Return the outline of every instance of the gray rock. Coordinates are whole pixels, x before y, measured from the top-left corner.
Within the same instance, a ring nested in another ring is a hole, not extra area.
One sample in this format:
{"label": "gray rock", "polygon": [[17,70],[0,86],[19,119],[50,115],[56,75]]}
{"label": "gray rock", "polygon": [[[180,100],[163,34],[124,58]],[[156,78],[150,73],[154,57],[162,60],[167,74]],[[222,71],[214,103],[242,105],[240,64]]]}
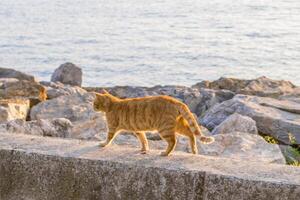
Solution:
{"label": "gray rock", "polygon": [[285,159],[281,152],[281,151],[278,145],[274,144],[267,143],[261,136],[247,133],[237,132],[231,132],[231,133],[215,135],[215,142],[208,145],[205,144],[199,145],[199,152],[205,155],[209,155],[221,157],[225,157],[239,159],[249,161],[253,161],[269,163],[273,163],[286,164]]}
{"label": "gray rock", "polygon": [[154,86],[156,87],[148,88],[148,93],[151,95],[155,94],[156,95],[167,95],[175,98],[187,104],[192,112],[197,114],[197,106],[201,103],[202,97],[199,91],[188,87],[182,86]]}
{"label": "gray rock", "polygon": [[68,84],[63,84],[59,82],[53,83],[55,82],[46,82],[42,81],[44,82],[39,82],[46,87],[47,93],[47,98],[50,99],[56,98],[60,96],[69,95],[79,94],[82,95],[88,92],[85,92],[87,91],[81,88],[82,87],[67,85]]}
{"label": "gray rock", "polygon": [[6,83],[11,82],[18,82],[19,80],[15,78],[0,78],[0,88],[3,88]]}
{"label": "gray rock", "polygon": [[26,119],[27,116],[29,112],[30,107],[30,103],[29,100],[23,99],[0,99],[0,123],[3,122],[5,122],[16,119]]}
{"label": "gray rock", "polygon": [[225,101],[229,100],[233,98],[235,94],[232,92],[228,90],[215,90],[202,88],[199,90],[200,94],[200,99],[198,106],[197,104],[196,109],[194,112],[198,115],[196,116],[202,117],[206,112],[208,110],[215,105],[216,105]]}
{"label": "gray rock", "polygon": [[69,138],[89,140],[97,140],[97,141],[106,139],[106,130],[101,130],[98,132],[91,130],[90,131],[91,127],[95,127],[94,121],[88,122],[81,124],[75,122],[74,124],[69,120],[65,118],[52,118],[48,119],[40,119],[36,120],[28,121],[21,119],[12,120],[5,123],[0,124],[0,132],[18,133],[34,135],[47,136],[54,137]]}
{"label": "gray rock", "polygon": [[61,137],[65,138],[68,137],[72,137],[71,132],[71,130],[73,126],[71,122],[67,119],[63,118],[55,118],[53,119],[41,119],[33,121],[27,121],[19,119],[10,121],[6,124],[2,124],[2,130],[6,132],[27,134],[45,136],[57,137]]}
{"label": "gray rock", "polygon": [[146,134],[148,140],[152,140],[157,141],[162,140],[159,134],[157,133],[150,133]]}
{"label": "gray rock", "polygon": [[107,131],[105,118],[104,114],[99,112],[95,112],[93,107],[94,95],[87,93],[83,95],[75,94],[76,95],[61,96],[57,98],[45,101],[33,107],[30,112],[31,120],[47,119],[60,118],[64,118],[68,119],[72,122],[73,126],[72,131],[72,137],[76,138],[87,139],[93,138],[103,132]]}
{"label": "gray rock", "polygon": [[232,78],[225,78],[223,77],[217,80],[212,82],[206,81],[201,82],[194,85],[192,87],[197,89],[202,88],[208,88],[218,90],[222,89],[229,90],[238,94],[254,95],[258,96],[267,97],[272,97],[276,98],[284,94],[291,93],[296,89],[296,86],[291,83],[292,82],[281,80],[273,80],[263,76],[256,79],[248,80],[244,80]]}
{"label": "gray rock", "polygon": [[81,68],[71,63],[64,63],[57,68],[52,75],[51,80],[53,82],[57,82],[57,81],[62,83],[71,85],[76,86],[81,86],[82,82],[82,72]]}
{"label": "gray rock", "polygon": [[12,99],[20,97],[28,99],[43,101],[47,98],[46,89],[40,84],[36,82],[23,80],[13,81],[15,80],[6,80],[1,82],[0,87],[0,99],[8,99],[12,98]]}
{"label": "gray rock", "polygon": [[214,90],[202,88],[198,90],[198,89],[191,88],[183,86],[154,86],[156,87],[150,88],[148,90],[150,94],[165,95],[171,96],[178,99],[182,101],[189,106],[190,110],[198,116],[200,116],[206,112],[210,107],[214,105],[229,99],[233,98],[234,94],[233,92],[224,90]]}
{"label": "gray rock", "polygon": [[287,100],[295,102],[300,104],[300,87],[296,87],[292,93],[289,93],[281,95],[278,99],[283,100]]}
{"label": "gray rock", "polygon": [[223,122],[213,129],[212,134],[212,135],[223,134],[231,133],[236,132],[242,132],[252,134],[258,134],[258,132],[255,121],[249,117],[240,115],[241,114],[234,113],[225,119]]}
{"label": "gray rock", "polygon": [[243,80],[234,78],[230,78],[222,77],[220,79],[213,81],[204,81],[197,83],[191,87],[194,88],[198,89],[202,88],[206,88],[218,90],[229,90],[236,93],[242,88],[248,87],[247,86],[251,80]]}
{"label": "gray rock", "polygon": [[238,92],[242,94],[261,96],[264,97],[277,97],[283,94],[290,93],[292,93],[296,87],[296,86],[289,81],[281,80],[273,80],[266,77],[261,77],[250,81],[245,88],[240,88],[242,89]]}
{"label": "gray rock", "polygon": [[[106,87],[107,91],[108,91],[112,94],[119,97],[120,98],[131,98],[142,97],[151,95],[148,91],[146,87],[142,87],[124,86],[115,86],[117,87],[107,88]],[[153,93],[152,95],[158,95]]]}
{"label": "gray rock", "polygon": [[268,135],[272,136],[278,140],[286,144],[291,144],[290,137],[291,133],[294,136],[297,144],[300,144],[300,115],[298,114],[300,109],[299,104],[291,101],[285,101],[277,100],[272,98],[260,97],[241,95],[236,95],[233,99],[226,101],[211,108],[200,121],[204,126],[211,130],[220,124],[229,116],[234,113],[236,113],[250,117],[255,121],[259,132]]}
{"label": "gray rock", "polygon": [[13,69],[5,68],[0,68],[0,79],[3,78],[14,78],[20,80],[24,80],[34,82],[35,80],[35,78],[33,76],[17,71]]}

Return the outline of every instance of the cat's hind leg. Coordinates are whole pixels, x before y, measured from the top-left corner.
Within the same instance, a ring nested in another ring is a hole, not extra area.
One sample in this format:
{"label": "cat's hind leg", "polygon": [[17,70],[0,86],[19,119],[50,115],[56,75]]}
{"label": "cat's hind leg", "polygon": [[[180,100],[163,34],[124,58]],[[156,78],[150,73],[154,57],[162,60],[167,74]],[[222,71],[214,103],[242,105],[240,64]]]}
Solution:
{"label": "cat's hind leg", "polygon": [[197,146],[196,139],[195,135],[191,134],[193,135],[187,136],[189,137],[191,149],[193,154],[198,154],[198,150]]}
{"label": "cat's hind leg", "polygon": [[168,145],[166,151],[161,153],[161,156],[169,156],[171,152],[172,153],[175,148],[177,141],[175,133],[175,131],[171,130],[166,131],[160,132],[161,137],[166,141],[167,141]]}
{"label": "cat's hind leg", "polygon": [[193,154],[198,154],[198,150],[196,141],[196,137],[190,129],[190,128],[186,120],[181,117],[177,120],[176,128],[176,132],[189,138],[190,146],[191,146],[191,150]]}
{"label": "cat's hind leg", "polygon": [[141,152],[142,154],[146,154],[149,149],[148,141],[144,132],[135,132],[135,134],[138,138],[141,144],[142,148],[141,147]]}
{"label": "cat's hind leg", "polygon": [[190,130],[186,130],[186,132],[178,132],[181,134],[189,138],[189,141],[192,153],[194,154],[198,154],[198,150],[197,146],[196,137]]}

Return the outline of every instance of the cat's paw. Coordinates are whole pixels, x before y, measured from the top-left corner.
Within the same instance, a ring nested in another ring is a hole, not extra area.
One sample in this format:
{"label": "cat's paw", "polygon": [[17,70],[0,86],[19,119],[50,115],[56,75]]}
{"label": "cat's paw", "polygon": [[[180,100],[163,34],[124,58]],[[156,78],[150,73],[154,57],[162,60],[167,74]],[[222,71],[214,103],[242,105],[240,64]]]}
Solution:
{"label": "cat's paw", "polygon": [[192,149],[192,154],[196,154],[194,155],[198,154],[198,150],[195,148],[196,149]]}
{"label": "cat's paw", "polygon": [[141,150],[141,152],[139,153],[143,154],[147,154],[148,152],[148,150]]}
{"label": "cat's paw", "polygon": [[101,147],[105,147],[109,145],[105,142],[100,142],[99,146]]}
{"label": "cat's paw", "polygon": [[160,155],[163,156],[168,156],[170,155],[166,152],[161,152]]}

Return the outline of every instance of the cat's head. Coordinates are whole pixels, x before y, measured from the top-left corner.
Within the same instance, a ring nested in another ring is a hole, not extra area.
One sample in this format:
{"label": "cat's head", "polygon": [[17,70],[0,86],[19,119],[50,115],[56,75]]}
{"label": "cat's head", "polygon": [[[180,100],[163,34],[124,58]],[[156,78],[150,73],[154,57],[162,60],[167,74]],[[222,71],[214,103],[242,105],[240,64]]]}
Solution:
{"label": "cat's head", "polygon": [[110,107],[112,102],[112,98],[113,96],[107,92],[107,91],[103,89],[101,92],[102,93],[94,93],[95,95],[94,105],[94,109],[97,111],[104,111],[104,112],[108,111]]}

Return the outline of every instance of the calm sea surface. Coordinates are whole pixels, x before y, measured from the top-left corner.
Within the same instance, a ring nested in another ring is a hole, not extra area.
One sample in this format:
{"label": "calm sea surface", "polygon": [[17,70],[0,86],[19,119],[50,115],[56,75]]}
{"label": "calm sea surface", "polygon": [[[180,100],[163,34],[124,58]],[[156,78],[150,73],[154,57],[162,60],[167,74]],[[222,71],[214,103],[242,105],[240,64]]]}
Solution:
{"label": "calm sea surface", "polygon": [[191,85],[199,81],[216,79],[222,76],[245,78],[252,78],[264,75],[277,79],[286,79],[300,85],[300,0],[294,0],[180,0],[29,0],[0,0],[0,66],[13,68],[33,74],[41,80],[49,80],[54,69],[64,62],[70,61],[81,66],[84,73],[84,85],[89,86],[138,85],[149,86],[159,84],[172,84]]}

